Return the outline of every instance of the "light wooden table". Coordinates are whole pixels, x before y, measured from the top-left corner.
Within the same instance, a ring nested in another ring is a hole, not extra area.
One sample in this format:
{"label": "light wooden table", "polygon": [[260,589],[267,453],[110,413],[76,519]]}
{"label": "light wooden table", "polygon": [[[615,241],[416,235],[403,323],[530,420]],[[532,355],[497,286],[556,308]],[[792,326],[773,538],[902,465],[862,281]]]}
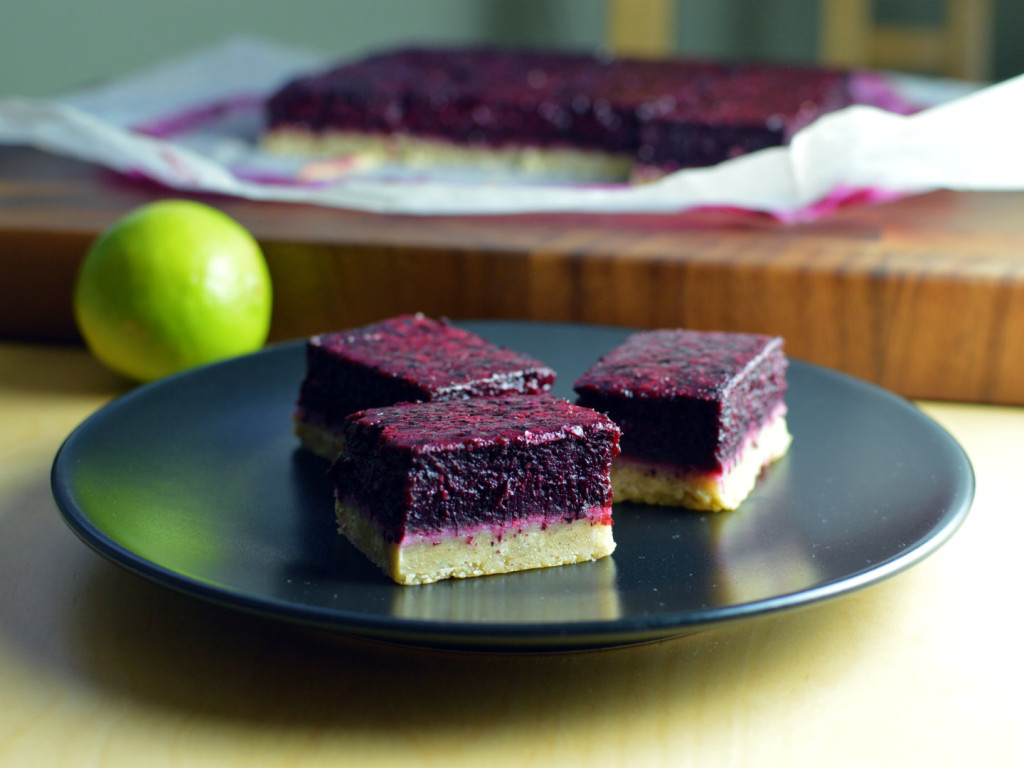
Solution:
{"label": "light wooden table", "polygon": [[822,766],[1007,766],[1024,764],[1019,605],[1021,542],[1024,538],[1020,488],[1024,409],[926,403],[923,408],[959,438],[974,462],[978,483],[977,502],[962,529],[937,553],[909,571],[859,593],[802,611],[754,620],[655,644],[606,651],[544,655],[462,654],[395,647],[305,631],[210,605],[151,584],[112,565],[81,544],[60,519],[49,489],[50,462],[67,432],[125,387],[78,348],[0,342],[0,766],[148,766],[444,766]]}

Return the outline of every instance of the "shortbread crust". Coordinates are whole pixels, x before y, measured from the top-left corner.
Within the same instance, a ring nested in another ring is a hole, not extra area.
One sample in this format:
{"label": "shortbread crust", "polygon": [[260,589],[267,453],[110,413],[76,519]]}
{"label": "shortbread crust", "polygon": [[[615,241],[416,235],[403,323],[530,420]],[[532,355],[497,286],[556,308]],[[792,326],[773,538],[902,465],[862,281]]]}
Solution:
{"label": "shortbread crust", "polygon": [[466,578],[591,561],[611,555],[615,548],[610,510],[571,521],[536,521],[508,526],[482,527],[472,534],[410,534],[401,542],[389,542],[356,506],[339,502],[336,509],[340,532],[388,576],[401,585],[426,584],[449,578]]}

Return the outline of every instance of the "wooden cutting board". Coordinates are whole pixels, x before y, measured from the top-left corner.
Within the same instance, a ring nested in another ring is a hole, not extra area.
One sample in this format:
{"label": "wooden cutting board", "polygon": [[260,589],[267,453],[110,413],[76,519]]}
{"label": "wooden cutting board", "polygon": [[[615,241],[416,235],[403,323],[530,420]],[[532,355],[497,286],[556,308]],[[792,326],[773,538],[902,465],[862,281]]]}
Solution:
{"label": "wooden cutting board", "polygon": [[[851,206],[817,222],[785,226],[762,216],[721,212],[666,216],[589,216],[417,217],[376,215],[289,204],[259,203],[216,197],[201,198],[240,220],[262,243],[272,272],[275,292],[274,340],[352,326],[410,310],[454,318],[511,318],[653,327],[681,326],[764,332],[785,336],[789,355],[848,372],[910,397],[1024,405],[1024,193],[966,193],[938,192],[881,205]],[[71,312],[71,291],[78,263],[91,240],[120,215],[143,202],[180,193],[125,179],[93,166],[23,148],[0,148],[0,336],[10,339],[67,341],[77,339]]]}

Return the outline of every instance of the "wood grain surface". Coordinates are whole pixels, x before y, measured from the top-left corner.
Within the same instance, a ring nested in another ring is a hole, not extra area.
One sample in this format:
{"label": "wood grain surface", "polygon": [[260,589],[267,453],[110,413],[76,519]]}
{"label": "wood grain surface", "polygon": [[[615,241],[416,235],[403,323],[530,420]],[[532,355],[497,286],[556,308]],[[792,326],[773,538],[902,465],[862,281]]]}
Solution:
{"label": "wood grain surface", "polygon": [[[455,318],[517,318],[651,327],[682,326],[783,334],[789,355],[852,373],[910,397],[1015,404],[1024,401],[1024,193],[958,193],[942,191],[875,206],[851,206],[814,222],[786,226],[763,216],[705,211],[675,216],[538,215],[493,217],[421,217],[380,215],[213,197],[201,198],[240,220],[261,242],[271,268],[275,292],[273,339],[292,338],[413,310]],[[115,219],[140,203],[181,193],[126,179],[86,164],[25,149],[0,147],[0,337],[19,340],[75,340],[70,300],[75,271],[90,241]]]}

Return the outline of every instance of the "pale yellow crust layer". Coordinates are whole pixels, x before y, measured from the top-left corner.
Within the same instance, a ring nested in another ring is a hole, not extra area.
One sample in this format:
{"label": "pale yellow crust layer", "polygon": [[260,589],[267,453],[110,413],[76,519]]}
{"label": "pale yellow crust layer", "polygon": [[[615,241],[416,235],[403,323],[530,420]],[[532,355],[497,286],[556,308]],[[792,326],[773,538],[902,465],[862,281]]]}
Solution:
{"label": "pale yellow crust layer", "polygon": [[437,539],[423,537],[401,544],[387,541],[356,507],[339,501],[336,505],[339,530],[358,549],[396,583],[403,585],[426,584],[449,578],[467,578],[596,560],[611,555],[615,548],[611,525],[582,519],[567,523],[533,524],[501,532],[481,530],[473,535],[448,536]]}
{"label": "pale yellow crust layer", "polygon": [[342,156],[354,156],[360,158],[359,168],[390,162],[411,168],[471,168],[475,172],[512,172],[529,177],[560,178],[584,181],[622,181],[629,177],[633,164],[629,156],[562,147],[550,148],[515,146],[501,147],[461,145],[438,139],[430,139],[401,134],[380,135],[330,131],[317,134],[307,130],[280,128],[268,133],[263,140],[263,148],[271,153],[326,158]]}
{"label": "pale yellow crust layer", "polygon": [[299,439],[304,448],[319,456],[332,461],[341,453],[345,445],[344,436],[318,425],[293,417],[293,432]]}
{"label": "pale yellow crust layer", "polygon": [[792,441],[786,422],[785,415],[781,414],[750,438],[740,452],[736,463],[725,473],[711,473],[681,470],[663,465],[649,463],[620,455],[612,462],[611,475],[614,501],[630,501],[658,505],[682,506],[701,511],[723,511],[736,509],[752,491],[763,468],[785,455]]}

